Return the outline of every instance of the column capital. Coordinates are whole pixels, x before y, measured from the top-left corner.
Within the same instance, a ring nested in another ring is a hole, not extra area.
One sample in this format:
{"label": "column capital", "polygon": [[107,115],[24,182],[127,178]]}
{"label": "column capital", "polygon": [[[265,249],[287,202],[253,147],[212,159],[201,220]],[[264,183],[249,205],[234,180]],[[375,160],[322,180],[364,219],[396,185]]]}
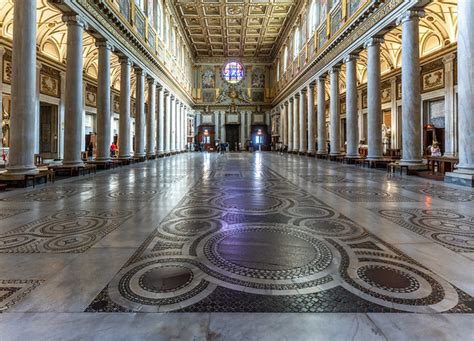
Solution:
{"label": "column capital", "polygon": [[300,89],[299,93],[302,95],[304,95],[307,91],[307,87],[302,87],[304,88]]}
{"label": "column capital", "polygon": [[170,98],[173,102],[175,99],[175,98],[174,94],[171,94],[170,92]]}
{"label": "column capital", "polygon": [[145,78],[146,74],[143,69],[136,65],[135,65],[133,66],[134,72],[137,76],[142,76],[142,74]]}
{"label": "column capital", "polygon": [[327,74],[325,73],[321,74],[323,75],[318,76],[318,81],[321,82],[325,82],[326,80]]}
{"label": "column capital", "polygon": [[163,88],[164,94],[164,96],[170,96],[170,93],[168,89]]}
{"label": "column capital", "polygon": [[341,69],[339,65],[334,65],[336,66],[331,67],[329,71],[329,74],[332,74],[339,73]]}
{"label": "column capital", "polygon": [[149,85],[154,85],[155,83],[155,79],[149,75],[147,75],[147,81]]}
{"label": "column capital", "polygon": [[349,54],[349,55],[345,57],[343,61],[345,62],[343,63],[348,63],[352,61],[357,61],[359,58],[360,57],[356,54]]}
{"label": "column capital", "polygon": [[81,27],[84,29],[88,28],[87,27],[87,22],[86,24],[85,20],[75,13],[67,13],[62,16],[62,21],[68,26],[72,25]]}
{"label": "column capital", "polygon": [[294,99],[293,97],[289,98],[288,101],[289,103],[293,103]]}
{"label": "column capital", "polygon": [[381,37],[373,37],[368,40],[368,41],[364,43],[364,48],[368,48],[369,47],[379,45],[383,43],[384,41],[385,40]]}
{"label": "column capital", "polygon": [[399,25],[404,23],[405,22],[413,20],[418,20],[426,15],[423,9],[411,8],[413,9],[408,10],[405,12],[397,19],[396,24]]}
{"label": "column capital", "polygon": [[295,93],[293,97],[296,99],[297,99],[301,96],[300,95],[298,91],[296,94]]}
{"label": "column capital", "polygon": [[131,60],[126,56],[121,56],[120,58],[119,56],[119,61],[121,65],[126,65],[131,66],[132,64]]}
{"label": "column capital", "polygon": [[445,65],[449,63],[453,63],[454,62],[456,58],[456,54],[455,53],[451,53],[447,55],[445,55],[442,59],[442,60]]}
{"label": "column capital", "polygon": [[314,82],[312,82],[308,84],[307,88],[310,90],[314,89],[316,87],[316,83]]}
{"label": "column capital", "polygon": [[282,104],[286,107],[288,107],[289,104],[288,101],[286,101]]}
{"label": "column capital", "polygon": [[105,39],[101,39],[103,38],[96,40],[95,46],[99,48],[104,48],[110,50],[114,49],[113,48],[112,44]]}

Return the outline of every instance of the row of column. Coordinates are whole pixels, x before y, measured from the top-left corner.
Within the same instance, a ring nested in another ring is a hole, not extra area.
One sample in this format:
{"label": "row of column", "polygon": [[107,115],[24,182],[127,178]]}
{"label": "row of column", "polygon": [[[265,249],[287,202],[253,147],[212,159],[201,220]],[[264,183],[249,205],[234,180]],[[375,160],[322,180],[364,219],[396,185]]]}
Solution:
{"label": "row of column", "polygon": [[[329,74],[330,91],[329,102],[330,130],[329,135],[330,155],[341,155],[341,133],[339,76],[341,63],[337,64],[317,78],[317,117],[314,117],[314,87],[313,83],[297,92],[280,106],[282,121],[282,139],[290,152],[314,154],[314,126],[317,119],[317,154],[328,154],[325,113],[326,109],[326,82]],[[422,128],[420,78],[419,21],[424,12],[417,10],[411,10],[404,14],[398,21],[402,26],[402,156],[401,164],[415,168],[422,165],[421,132]],[[368,107],[368,159],[383,159],[383,149],[381,129],[383,121],[381,105],[381,63],[380,46],[383,41],[382,37],[373,37],[363,45],[368,51],[367,67],[368,73],[367,87]],[[347,157],[357,158],[359,141],[357,71],[357,53],[350,53],[343,61],[346,71],[346,107]],[[464,147],[466,143],[473,146],[473,116],[463,111],[463,103],[472,103],[472,91],[470,96],[459,94],[460,109],[459,116],[460,123],[464,121],[466,125],[460,125],[460,160],[463,164],[472,166],[474,157],[474,148]],[[471,72],[467,72],[461,78],[465,83],[474,85]],[[473,6],[469,1],[460,1],[458,6],[465,7],[470,14]],[[466,47],[463,55],[459,54],[459,62],[474,53]],[[465,34],[472,40],[472,34],[466,30]],[[463,140],[463,134],[472,137]],[[470,127],[470,133],[465,132]]]}
{"label": "row of column", "polygon": [[[121,74],[120,94],[119,159],[140,158],[177,153],[185,150],[187,137],[186,128],[186,118],[189,107],[169,91],[160,86],[157,81],[138,66],[134,66],[136,81],[136,94],[135,141],[134,152],[132,156],[130,97],[131,99],[131,73],[132,63],[126,55],[120,55]],[[37,172],[34,160],[35,121],[34,116],[37,104],[35,74],[36,76],[36,21],[37,5],[35,0],[14,2],[12,77],[12,101],[11,144],[7,174],[15,175]],[[82,166],[81,149],[83,138],[82,131],[84,107],[83,100],[83,34],[87,24],[76,14],[65,14],[62,19],[67,25],[67,58],[65,83],[64,152],[63,165],[73,167]],[[97,135],[96,162],[106,162],[110,160],[111,102],[110,90],[111,86],[111,61],[112,45],[105,39],[99,39],[95,42],[98,49],[97,109]],[[145,85],[148,87],[148,98],[145,104]],[[145,115],[145,105],[148,106]]]}

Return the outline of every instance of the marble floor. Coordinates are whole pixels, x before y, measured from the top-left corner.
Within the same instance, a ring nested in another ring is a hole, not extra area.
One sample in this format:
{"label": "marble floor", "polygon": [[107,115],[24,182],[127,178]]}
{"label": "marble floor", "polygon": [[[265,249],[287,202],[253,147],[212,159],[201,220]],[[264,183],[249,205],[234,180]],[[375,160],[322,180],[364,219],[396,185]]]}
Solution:
{"label": "marble floor", "polygon": [[51,185],[0,193],[0,340],[48,339],[53,340],[98,339],[219,340],[399,340],[415,339],[438,340],[474,340],[474,190],[413,177],[388,176],[385,172],[299,156],[268,153],[233,153],[225,155],[190,153],[98,173],[94,176],[69,178]]}

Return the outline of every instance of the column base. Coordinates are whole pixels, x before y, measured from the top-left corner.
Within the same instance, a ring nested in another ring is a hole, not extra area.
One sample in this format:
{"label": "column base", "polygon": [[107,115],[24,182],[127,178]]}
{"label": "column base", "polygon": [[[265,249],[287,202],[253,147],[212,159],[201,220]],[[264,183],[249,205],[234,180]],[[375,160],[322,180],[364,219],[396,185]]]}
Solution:
{"label": "column base", "polygon": [[346,155],[345,157],[348,159],[359,159],[360,157],[360,155],[358,154],[355,154],[351,155]]}
{"label": "column base", "polygon": [[315,155],[316,155],[314,151],[308,151],[306,154],[306,156],[311,157],[315,157]]}
{"label": "column base", "polygon": [[444,181],[446,183],[454,184],[474,188],[474,172],[471,172],[473,173],[467,171],[463,172],[463,170],[456,170],[453,172],[448,172],[445,174]]}
{"label": "column base", "polygon": [[31,174],[35,174],[39,173],[38,167],[34,166],[30,167],[26,167],[10,168],[7,165],[7,170],[1,175],[4,176],[11,177],[22,176]]}
{"label": "column base", "polygon": [[365,159],[370,160],[379,160],[384,159],[384,156],[367,156],[367,158]]}
{"label": "column base", "polygon": [[297,154],[305,156],[307,153],[306,151],[299,151],[299,153]]}

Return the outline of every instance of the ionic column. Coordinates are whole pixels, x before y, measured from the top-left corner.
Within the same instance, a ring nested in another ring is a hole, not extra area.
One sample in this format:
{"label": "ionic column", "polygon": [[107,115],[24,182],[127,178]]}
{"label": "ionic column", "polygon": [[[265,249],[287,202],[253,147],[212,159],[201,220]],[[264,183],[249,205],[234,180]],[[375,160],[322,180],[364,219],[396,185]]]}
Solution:
{"label": "ionic column", "polygon": [[288,123],[289,111],[288,106],[289,108],[289,102],[287,101],[284,102],[283,111],[283,120],[281,123],[283,127],[283,142],[285,146],[288,146],[289,142],[288,135],[289,128]]}
{"label": "ionic column", "polygon": [[35,129],[35,116],[37,108],[36,88],[37,84],[36,79],[36,10],[37,1],[33,0],[13,1],[13,43],[11,100],[10,147],[9,158],[7,168],[7,174],[12,176],[38,172],[34,163]]}
{"label": "ionic column", "polygon": [[135,67],[136,87],[136,106],[135,129],[135,151],[134,158],[142,158],[146,155],[145,150],[145,112],[144,108],[145,104],[144,98],[145,74],[143,70],[138,67]]}
{"label": "ionic column", "polygon": [[110,143],[111,129],[110,90],[110,68],[111,46],[106,40],[100,40],[95,43],[98,48],[98,63],[97,108],[97,141],[96,156],[95,161],[110,161]]}
{"label": "ionic column", "polygon": [[293,116],[294,104],[293,106],[294,99],[295,98],[291,97],[288,102],[288,121],[287,130],[288,152],[292,152],[294,147],[294,142],[293,137],[294,133],[293,124]]}
{"label": "ionic column", "polygon": [[340,148],[341,144],[340,139],[340,105],[339,82],[339,77],[340,67],[333,67],[330,71],[330,155],[340,155]]}
{"label": "ionic column", "polygon": [[178,117],[177,126],[177,151],[180,152],[182,151],[182,142],[183,134],[182,130],[183,118],[182,114],[183,112],[183,103],[181,102],[178,107],[178,112],[177,119]]}
{"label": "ionic column", "polygon": [[119,112],[120,110],[119,119],[119,159],[131,159],[131,135],[130,131],[131,125],[130,113],[131,109],[131,63],[128,57],[121,57],[120,60],[121,69],[120,82],[120,104]]}
{"label": "ionic column", "polygon": [[225,113],[226,112],[222,111],[220,113],[220,119],[221,141],[225,143],[226,141],[227,143],[226,138],[225,121]]}
{"label": "ionic column", "polygon": [[317,87],[317,114],[318,142],[317,155],[323,155],[327,154],[326,134],[325,110],[326,112],[325,88],[326,75],[323,75],[318,78]]}
{"label": "ionic column", "polygon": [[358,115],[358,102],[357,79],[357,56],[353,55],[349,55],[345,60],[346,70],[346,113],[347,147],[347,157],[354,158],[359,158],[358,146],[359,138]]}
{"label": "ionic column", "polygon": [[299,129],[300,133],[299,148],[299,153],[306,154],[307,150],[307,122],[306,111],[307,107],[306,100],[306,95],[307,91],[305,87],[304,89],[300,90],[299,107]]}
{"label": "ionic column", "polygon": [[66,133],[64,136],[64,156],[63,165],[74,167],[83,165],[81,154],[82,141],[83,137],[82,134],[83,104],[83,32],[85,27],[85,23],[81,18],[76,15],[64,15],[62,19],[67,25],[67,58],[65,86],[64,128]]}
{"label": "ionic column", "polygon": [[384,40],[381,38],[372,38],[364,45],[368,50],[368,63],[367,67],[368,73],[368,79],[367,84],[368,92],[367,96],[368,100],[368,159],[378,159],[383,158],[382,131],[381,89],[381,76],[380,53],[380,45]]}
{"label": "ionic column", "polygon": [[240,123],[241,127],[240,131],[241,137],[240,135],[241,145],[242,150],[243,150],[245,143],[246,139],[245,138],[245,120],[246,116],[244,112],[241,112],[240,115]]}
{"label": "ionic column", "polygon": [[157,128],[158,150],[158,155],[162,155],[164,152],[164,124],[165,126],[164,117],[164,90],[160,85],[157,90],[158,92],[158,109]]}
{"label": "ionic column", "polygon": [[448,173],[445,181],[458,183],[464,185],[474,187],[474,114],[473,116],[474,100],[473,92],[474,86],[474,48],[474,2],[470,0],[459,0],[458,3],[458,91],[458,107],[459,147],[459,160],[458,169],[453,173]]}
{"label": "ionic column", "polygon": [[397,22],[402,25],[402,105],[402,157],[400,163],[406,165],[413,167],[419,167],[423,165],[422,160],[421,134],[422,126],[421,103],[420,74],[419,30],[419,19],[423,12],[413,10],[405,13]]}
{"label": "ionic column", "polygon": [[177,100],[174,95],[171,95],[170,100],[170,147],[171,153],[175,153],[176,151],[175,136],[176,132],[175,128],[176,122],[176,116],[175,118],[176,112],[176,102]]}
{"label": "ionic column", "polygon": [[146,153],[147,157],[152,157],[156,155],[155,130],[156,132],[155,126],[156,104],[156,84],[154,79],[150,77],[148,80],[148,109],[146,119]]}
{"label": "ionic column", "polygon": [[188,137],[188,108],[185,106],[183,106],[183,123],[182,132],[183,130],[182,149],[183,151],[187,151]]}
{"label": "ionic column", "polygon": [[300,134],[299,128],[299,102],[300,98],[299,94],[295,94],[293,104],[293,152],[294,152],[298,153],[300,149],[300,142],[299,138]]}
{"label": "ionic column", "polygon": [[169,91],[165,90],[164,93],[164,105],[163,109],[165,118],[164,131],[164,153],[168,155],[171,151],[171,97],[172,97]]}
{"label": "ionic column", "polygon": [[308,128],[308,132],[307,136],[308,146],[308,152],[307,150],[308,155],[314,156],[315,152],[314,134],[315,130],[315,125],[316,121],[314,115],[314,87],[315,87],[314,83],[308,84],[307,95],[307,106]]}

